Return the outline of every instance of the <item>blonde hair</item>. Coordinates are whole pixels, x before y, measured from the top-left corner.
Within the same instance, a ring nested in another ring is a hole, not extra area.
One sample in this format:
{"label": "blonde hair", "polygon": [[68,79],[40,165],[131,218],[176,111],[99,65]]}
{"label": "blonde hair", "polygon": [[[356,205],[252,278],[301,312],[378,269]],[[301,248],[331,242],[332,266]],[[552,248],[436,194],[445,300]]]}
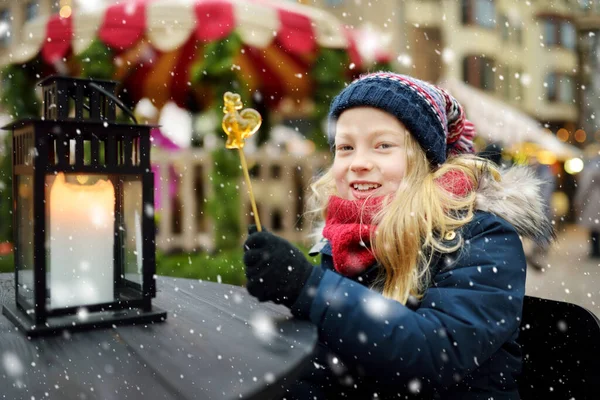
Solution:
{"label": "blonde hair", "polygon": [[[452,187],[452,182],[440,183],[439,178],[450,172],[454,172],[445,177],[459,176],[461,181],[466,178],[475,189],[482,176],[490,173],[495,177],[499,176],[495,166],[487,160],[470,155],[463,155],[451,157],[437,169],[433,170],[421,147],[411,135],[406,135],[406,172],[399,189],[395,194],[389,196],[381,210],[376,214],[373,220],[377,227],[371,241],[371,249],[383,269],[380,279],[383,284],[383,295],[405,304],[410,296],[421,297],[430,279],[429,267],[435,252],[448,253],[455,251],[463,244],[461,238],[449,245],[442,240],[448,232],[456,230],[473,219],[476,194],[474,190],[463,196],[456,195],[444,187]],[[312,220],[313,224],[324,221],[329,197],[336,194],[335,180],[330,169],[311,185],[312,193],[308,201],[309,214],[313,216]]]}

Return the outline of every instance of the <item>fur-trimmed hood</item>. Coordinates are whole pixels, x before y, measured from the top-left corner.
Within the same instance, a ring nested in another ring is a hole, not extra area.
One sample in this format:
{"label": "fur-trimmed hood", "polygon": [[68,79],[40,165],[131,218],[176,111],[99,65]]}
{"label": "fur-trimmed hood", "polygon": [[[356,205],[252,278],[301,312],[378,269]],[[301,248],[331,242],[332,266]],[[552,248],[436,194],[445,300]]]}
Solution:
{"label": "fur-trimmed hood", "polygon": [[490,175],[485,176],[480,180],[475,206],[477,210],[489,212],[503,218],[515,227],[520,236],[530,239],[538,243],[547,243],[556,238],[552,223],[546,214],[544,200],[541,195],[541,186],[543,182],[535,176],[534,170],[527,167],[511,167],[500,171],[500,179],[496,180]]}
{"label": "fur-trimmed hood", "polygon": [[[535,176],[535,172],[529,167],[518,166],[500,170],[499,179],[494,179],[491,172],[483,176],[479,183],[475,205],[476,210],[484,211],[499,216],[514,226],[519,235],[540,244],[546,244],[555,239],[555,233],[552,223],[546,213],[546,209],[541,193],[541,186],[543,182]],[[323,238],[322,232],[325,225],[323,221],[316,228],[311,236],[316,240],[315,250],[320,247],[319,243]]]}

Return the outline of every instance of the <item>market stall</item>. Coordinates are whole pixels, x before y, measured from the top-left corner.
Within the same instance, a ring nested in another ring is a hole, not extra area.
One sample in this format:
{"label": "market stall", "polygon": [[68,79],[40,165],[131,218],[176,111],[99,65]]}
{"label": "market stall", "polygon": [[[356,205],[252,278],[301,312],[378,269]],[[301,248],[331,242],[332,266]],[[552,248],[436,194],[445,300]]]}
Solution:
{"label": "market stall", "polygon": [[319,91],[336,90],[365,66],[355,44],[354,34],[333,16],[322,10],[294,3],[264,0],[138,0],[115,3],[89,12],[83,9],[72,12],[63,7],[59,14],[39,17],[27,23],[11,55],[11,63],[18,66],[33,65],[37,76],[58,72],[67,75],[111,79],[120,81],[119,94],[133,104],[146,96],[160,109],[168,100],[192,111],[198,111],[221,98],[220,88],[237,80],[240,92],[258,94],[269,108],[284,104],[310,108],[315,104],[302,102],[309,98],[318,101]]}

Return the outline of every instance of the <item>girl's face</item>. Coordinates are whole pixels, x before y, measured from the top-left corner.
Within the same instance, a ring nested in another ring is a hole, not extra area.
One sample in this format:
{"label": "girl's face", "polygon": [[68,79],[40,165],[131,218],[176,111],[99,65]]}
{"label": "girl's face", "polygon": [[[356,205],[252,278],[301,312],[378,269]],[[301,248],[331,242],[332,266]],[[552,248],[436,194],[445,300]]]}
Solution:
{"label": "girl's face", "polygon": [[336,185],[338,196],[348,200],[355,200],[386,195],[396,193],[405,174],[407,158],[406,149],[406,137],[409,133],[403,124],[394,116],[384,111],[370,107],[357,107],[344,111],[337,120],[335,142],[335,155],[332,170]]}

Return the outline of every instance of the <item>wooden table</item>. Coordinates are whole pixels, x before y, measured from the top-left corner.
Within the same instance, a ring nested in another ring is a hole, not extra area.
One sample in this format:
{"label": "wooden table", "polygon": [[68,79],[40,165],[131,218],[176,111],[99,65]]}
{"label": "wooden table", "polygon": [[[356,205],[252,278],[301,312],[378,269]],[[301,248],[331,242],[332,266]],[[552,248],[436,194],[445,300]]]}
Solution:
{"label": "wooden table", "polygon": [[[241,287],[186,279],[157,277],[157,296],[153,303],[168,312],[167,322],[146,326],[126,326],[39,338],[28,340],[4,315],[0,315],[0,399],[168,399],[267,399],[279,396],[307,363],[317,342],[317,329],[309,322],[292,319],[287,308],[268,303],[259,303]],[[14,303],[14,274],[0,274],[0,300],[2,304]]]}

